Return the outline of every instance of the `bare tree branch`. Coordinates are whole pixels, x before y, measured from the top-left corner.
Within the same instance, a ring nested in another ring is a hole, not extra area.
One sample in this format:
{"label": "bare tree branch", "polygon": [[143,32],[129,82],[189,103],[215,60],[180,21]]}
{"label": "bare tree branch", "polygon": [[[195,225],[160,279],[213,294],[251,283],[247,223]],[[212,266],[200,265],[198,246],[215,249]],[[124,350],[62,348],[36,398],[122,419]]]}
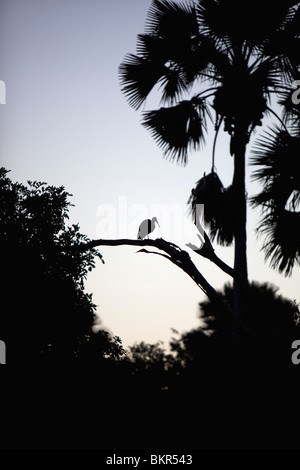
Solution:
{"label": "bare tree branch", "polygon": [[197,246],[190,243],[186,244],[186,245],[198,254],[208,259],[215,264],[224,272],[229,275],[233,278],[239,278],[241,281],[242,279],[241,275],[223,261],[217,256],[208,236],[206,232],[204,232],[204,243],[201,238],[198,234],[197,234],[202,244],[199,248]]}
{"label": "bare tree branch", "polygon": [[158,254],[170,260],[174,264],[180,268],[193,279],[198,286],[209,298],[212,302],[219,306],[234,323],[238,329],[250,335],[251,331],[245,324],[235,317],[232,310],[222,297],[209,283],[196,267],[192,261],[189,254],[176,245],[161,238],[153,240],[153,239],[142,240],[128,239],[101,239],[95,240],[73,247],[74,249],[85,250],[99,246],[119,246],[123,245],[136,246],[151,246],[165,252],[167,255],[160,253],[144,250],[146,249],[138,250],[141,252]]}

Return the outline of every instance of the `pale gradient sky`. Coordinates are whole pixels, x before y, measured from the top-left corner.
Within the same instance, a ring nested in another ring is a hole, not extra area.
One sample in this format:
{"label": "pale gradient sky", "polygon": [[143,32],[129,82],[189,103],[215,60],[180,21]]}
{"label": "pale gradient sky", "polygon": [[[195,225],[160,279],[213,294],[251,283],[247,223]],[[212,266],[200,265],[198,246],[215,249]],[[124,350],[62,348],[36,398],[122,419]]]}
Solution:
{"label": "pale gradient sky", "polygon": [[[73,196],[70,201],[76,206],[70,209],[70,223],[79,223],[81,231],[91,238],[136,237],[139,222],[145,217],[157,216],[161,225],[160,235],[182,246],[193,240],[181,233],[182,224],[174,219],[174,203],[182,214],[191,189],[204,172],[210,172],[212,136],[207,139],[207,146],[200,152],[190,154],[188,166],[183,167],[162,158],[162,152],[146,130],[140,124],[141,114],[130,108],[120,90],[118,79],[118,67],[127,52],[135,52],[137,34],[142,33],[150,0],[0,0],[0,79],[5,81],[7,89],[6,104],[0,106],[0,164],[11,170],[10,176],[13,181],[41,180],[56,186],[63,185]],[[204,295],[187,275],[163,258],[153,255],[137,254],[134,247],[100,247],[106,264],[99,263],[86,282],[86,291],[92,293],[103,325],[120,337],[126,347],[136,341],[155,342],[159,340],[167,341],[172,335],[170,327],[182,332],[198,326],[198,302],[204,299]],[[299,269],[294,270],[293,277],[286,278],[272,270],[265,264],[260,242],[253,233],[259,211],[248,210],[248,255],[250,279],[271,282],[279,287],[282,294],[299,301]],[[221,136],[217,145],[216,168],[225,186],[230,185],[232,174],[232,160],[228,152],[228,137]],[[228,277],[208,261],[190,252],[197,266],[215,288],[221,288]],[[215,246],[217,254],[232,266],[233,249]],[[257,191],[257,186],[250,182],[248,167],[247,188],[250,196]],[[112,220],[102,218],[110,211]],[[186,217],[185,227],[190,225]]]}

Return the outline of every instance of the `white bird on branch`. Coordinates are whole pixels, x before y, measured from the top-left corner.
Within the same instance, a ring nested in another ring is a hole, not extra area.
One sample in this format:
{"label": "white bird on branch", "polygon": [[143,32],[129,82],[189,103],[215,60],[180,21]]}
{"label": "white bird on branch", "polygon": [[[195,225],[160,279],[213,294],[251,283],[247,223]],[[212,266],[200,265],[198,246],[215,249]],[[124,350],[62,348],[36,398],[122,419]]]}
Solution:
{"label": "white bird on branch", "polygon": [[149,239],[149,234],[154,231],[155,227],[155,223],[156,224],[160,227],[160,226],[156,217],[153,217],[152,220],[148,219],[145,220],[140,224],[138,233],[137,238],[140,239],[144,239],[147,235]]}

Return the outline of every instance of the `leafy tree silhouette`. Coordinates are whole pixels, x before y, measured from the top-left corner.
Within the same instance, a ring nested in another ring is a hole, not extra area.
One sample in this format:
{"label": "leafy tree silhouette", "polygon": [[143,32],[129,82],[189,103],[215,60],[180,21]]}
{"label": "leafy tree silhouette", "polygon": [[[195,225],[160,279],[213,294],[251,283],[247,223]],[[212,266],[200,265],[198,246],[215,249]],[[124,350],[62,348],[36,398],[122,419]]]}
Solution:
{"label": "leafy tree silhouette", "polygon": [[173,355],[166,353],[165,349],[160,341],[154,344],[148,344],[143,341],[130,346],[126,352],[126,356],[123,360],[123,366],[127,365],[127,371],[133,378],[133,382],[137,388],[142,387],[147,390],[164,391],[169,389],[169,384],[173,377],[176,369],[177,371],[176,361]]}
{"label": "leafy tree silhouette", "polygon": [[[238,380],[237,371],[241,372],[244,376],[248,374],[255,375],[257,380],[263,374],[270,377],[276,373],[295,371],[295,367],[291,360],[291,345],[294,339],[299,337],[300,331],[300,311],[296,302],[284,297],[278,293],[279,288],[271,284],[252,281],[249,287],[249,323],[254,333],[248,341],[243,341],[238,359],[236,356],[236,345],[233,336],[233,326],[224,316],[224,312],[216,306],[214,302],[206,300],[199,303],[200,310],[199,315],[201,325],[197,328],[181,334],[177,331],[173,330],[174,335],[169,344],[169,353],[160,342],[149,344],[142,342],[129,347],[121,363],[121,368],[132,380],[133,387],[148,390],[167,392],[171,392],[201,390],[205,386],[207,390],[215,384],[221,377],[225,380]],[[233,287],[228,282],[219,293],[230,306],[233,302]]]}
{"label": "leafy tree silhouette", "polygon": [[[254,334],[247,341],[243,341],[238,359],[238,367],[245,372],[254,371],[258,374],[263,371],[271,373],[275,370],[289,371],[294,368],[291,359],[291,345],[294,339],[299,337],[300,331],[299,326],[300,312],[297,303],[278,294],[278,288],[271,284],[252,281],[249,287],[249,306],[247,322],[251,325]],[[170,345],[176,356],[188,374],[194,375],[196,370],[209,371],[230,370],[234,362],[235,348],[233,344],[232,327],[213,303],[208,300],[200,303],[200,310],[199,317],[202,323],[200,327],[183,334],[178,338],[174,338]],[[232,305],[233,301],[233,286],[226,283],[221,293],[225,301]]]}
{"label": "leafy tree silhouette", "polygon": [[96,307],[92,301],[92,295],[84,292],[84,281],[87,275],[95,266],[95,258],[103,260],[101,254],[95,249],[90,249],[84,252],[73,251],[71,247],[79,242],[88,242],[88,238],[80,233],[78,225],[65,226],[70,204],[68,200],[69,193],[62,187],[47,186],[46,183],[28,181],[28,186],[18,183],[13,183],[7,176],[8,170],[0,168],[0,235],[1,265],[3,276],[2,286],[0,328],[1,338],[7,345],[7,363],[15,364],[47,362],[61,364],[67,361],[90,361],[92,356],[94,361],[115,362],[124,352],[120,338],[109,338],[108,333],[103,331],[93,332]]}

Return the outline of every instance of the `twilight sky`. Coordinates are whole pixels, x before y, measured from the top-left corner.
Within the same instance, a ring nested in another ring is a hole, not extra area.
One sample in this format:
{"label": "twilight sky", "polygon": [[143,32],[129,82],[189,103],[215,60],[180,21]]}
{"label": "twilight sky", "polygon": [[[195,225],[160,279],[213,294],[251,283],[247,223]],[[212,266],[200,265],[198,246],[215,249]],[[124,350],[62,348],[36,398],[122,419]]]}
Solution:
{"label": "twilight sky", "polygon": [[[136,35],[143,32],[149,0],[0,0],[0,79],[6,83],[6,105],[0,105],[0,164],[11,170],[10,177],[13,181],[39,180],[58,186],[62,185],[74,196],[69,200],[76,206],[70,208],[70,223],[79,223],[81,231],[91,238],[136,238],[139,223],[145,218],[157,216],[161,226],[152,237],[161,236],[184,247],[186,243],[195,241],[195,229],[186,214],[186,203],[191,189],[200,177],[211,168],[212,133],[208,136],[205,148],[197,153],[191,153],[186,168],[167,161],[146,129],[141,126],[141,113],[131,109],[120,90],[117,68],[127,52],[135,53]],[[159,256],[136,253],[136,247],[100,247],[106,264],[99,263],[86,282],[86,291],[92,293],[103,326],[122,338],[125,347],[138,341],[155,342],[160,339],[166,342],[172,335],[170,327],[182,332],[198,326],[198,302],[204,299],[204,295],[185,273]],[[266,265],[261,250],[262,240],[256,238],[254,231],[259,211],[248,209],[248,258],[250,279],[271,282],[280,288],[280,294],[299,301],[299,268],[295,269],[291,278],[284,278]],[[223,134],[218,140],[216,158],[217,171],[225,187],[231,183],[233,165],[228,150],[228,138]],[[221,288],[229,278],[208,261],[187,249],[198,268],[215,288]],[[233,265],[233,249],[215,246],[216,252],[228,264]],[[257,192],[258,186],[250,181],[250,167],[246,176],[249,197]],[[159,106],[155,93],[144,109]]]}

